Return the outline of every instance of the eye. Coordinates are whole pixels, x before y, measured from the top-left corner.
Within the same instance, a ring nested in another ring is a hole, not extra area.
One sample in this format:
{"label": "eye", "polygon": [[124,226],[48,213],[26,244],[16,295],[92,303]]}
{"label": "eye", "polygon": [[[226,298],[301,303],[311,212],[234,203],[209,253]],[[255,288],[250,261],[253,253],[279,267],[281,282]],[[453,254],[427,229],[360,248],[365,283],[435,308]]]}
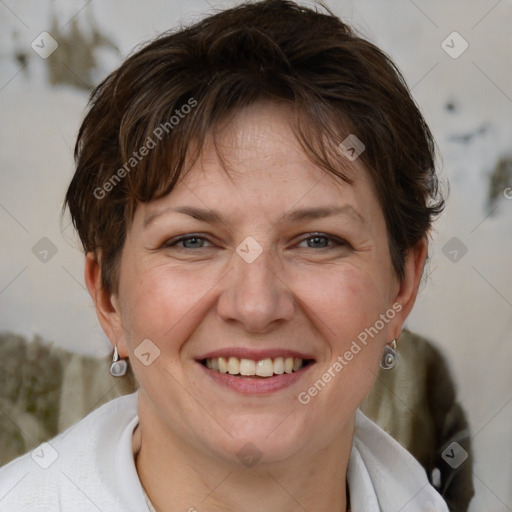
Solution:
{"label": "eye", "polygon": [[170,240],[164,243],[164,247],[168,248],[171,247],[176,247],[179,249],[199,249],[204,247],[204,242],[210,243],[205,237],[199,235],[193,234],[189,234],[191,235],[182,236],[176,239]]}
{"label": "eye", "polygon": [[305,242],[309,245],[305,248],[316,249],[326,249],[345,246],[350,245],[344,240],[334,236],[321,233],[312,234],[314,235],[303,239],[301,243]]}
{"label": "eye", "polygon": [[[322,233],[314,233],[301,241],[298,245],[299,246],[304,243],[307,243],[307,247],[302,246],[302,248],[311,249],[333,249],[339,247],[349,246],[348,242],[335,236]],[[162,246],[166,248],[174,248],[186,250],[191,250],[212,247],[213,245],[207,238],[198,234],[188,234],[177,238],[166,241]],[[210,245],[205,246],[205,243]]]}

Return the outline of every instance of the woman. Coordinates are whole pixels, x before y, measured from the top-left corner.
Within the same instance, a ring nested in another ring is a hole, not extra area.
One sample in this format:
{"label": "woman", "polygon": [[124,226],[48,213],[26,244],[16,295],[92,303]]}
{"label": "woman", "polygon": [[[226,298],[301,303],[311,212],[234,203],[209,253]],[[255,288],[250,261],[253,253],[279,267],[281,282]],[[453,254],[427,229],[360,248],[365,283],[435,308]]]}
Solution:
{"label": "woman", "polygon": [[138,393],[111,401],[56,438],[0,470],[0,510],[7,512],[17,510],[102,511],[297,511],[448,511],[417,461],[357,409],[373,385],[379,367],[392,368],[396,363],[396,341],[414,304],[427,253],[427,239],[433,218],[443,209],[434,170],[434,141],[398,70],[379,49],[359,37],[331,13],[321,13],[281,0],[269,0],[228,9],[185,29],[160,37],[133,55],[95,90],[76,145],[77,170],[65,198],[85,250],[85,279],[101,324],[115,349],[111,373],[122,376],[129,361],[140,385]]}

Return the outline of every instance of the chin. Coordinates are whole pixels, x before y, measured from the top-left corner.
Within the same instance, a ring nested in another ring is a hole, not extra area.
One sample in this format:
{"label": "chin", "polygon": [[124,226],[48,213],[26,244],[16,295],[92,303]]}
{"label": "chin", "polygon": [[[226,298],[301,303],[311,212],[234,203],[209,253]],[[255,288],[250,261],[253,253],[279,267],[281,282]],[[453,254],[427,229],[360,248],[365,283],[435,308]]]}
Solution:
{"label": "chin", "polygon": [[220,443],[218,439],[210,443],[216,447],[212,450],[224,459],[228,455],[229,462],[241,463],[251,468],[255,463],[268,464],[280,462],[290,458],[297,454],[305,443],[307,438],[306,432],[293,414],[274,414],[256,413],[237,418],[231,418],[230,422],[224,426],[231,436],[226,434]]}

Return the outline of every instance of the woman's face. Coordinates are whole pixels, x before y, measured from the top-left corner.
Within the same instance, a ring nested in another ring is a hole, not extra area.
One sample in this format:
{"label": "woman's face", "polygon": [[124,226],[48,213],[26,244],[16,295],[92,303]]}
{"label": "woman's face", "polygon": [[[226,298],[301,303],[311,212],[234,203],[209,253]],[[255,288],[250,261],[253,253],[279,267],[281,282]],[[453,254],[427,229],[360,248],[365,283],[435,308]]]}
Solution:
{"label": "woman's face", "polygon": [[[156,432],[163,433],[206,455],[236,461],[237,453],[251,451],[269,462],[318,451],[351,430],[355,411],[374,383],[384,345],[397,337],[413,302],[422,262],[412,256],[406,259],[406,279],[401,283],[393,273],[384,218],[362,163],[343,160],[352,167],[353,184],[347,184],[310,163],[289,127],[286,108],[270,104],[257,104],[241,112],[218,133],[218,145],[230,173],[226,174],[210,140],[200,158],[168,197],[138,206],[121,257],[118,295],[112,298],[113,309],[103,326],[124,357],[128,355],[141,386],[141,419]],[[290,357],[311,361],[297,372],[287,373]],[[244,373],[256,371],[268,376],[239,376],[240,366]],[[228,373],[220,372],[226,361]]]}

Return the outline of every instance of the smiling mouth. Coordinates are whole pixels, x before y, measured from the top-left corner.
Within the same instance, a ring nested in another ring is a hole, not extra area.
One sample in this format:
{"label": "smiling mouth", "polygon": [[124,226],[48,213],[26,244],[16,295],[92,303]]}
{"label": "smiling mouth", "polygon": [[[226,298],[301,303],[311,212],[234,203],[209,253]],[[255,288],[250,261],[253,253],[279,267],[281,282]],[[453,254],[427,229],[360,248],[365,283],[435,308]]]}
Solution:
{"label": "smiling mouth", "polygon": [[278,375],[294,373],[313,363],[313,359],[305,359],[290,357],[284,357],[268,358],[257,360],[233,357],[217,357],[204,359],[201,362],[204,366],[213,371],[240,377],[259,377],[266,378]]}

